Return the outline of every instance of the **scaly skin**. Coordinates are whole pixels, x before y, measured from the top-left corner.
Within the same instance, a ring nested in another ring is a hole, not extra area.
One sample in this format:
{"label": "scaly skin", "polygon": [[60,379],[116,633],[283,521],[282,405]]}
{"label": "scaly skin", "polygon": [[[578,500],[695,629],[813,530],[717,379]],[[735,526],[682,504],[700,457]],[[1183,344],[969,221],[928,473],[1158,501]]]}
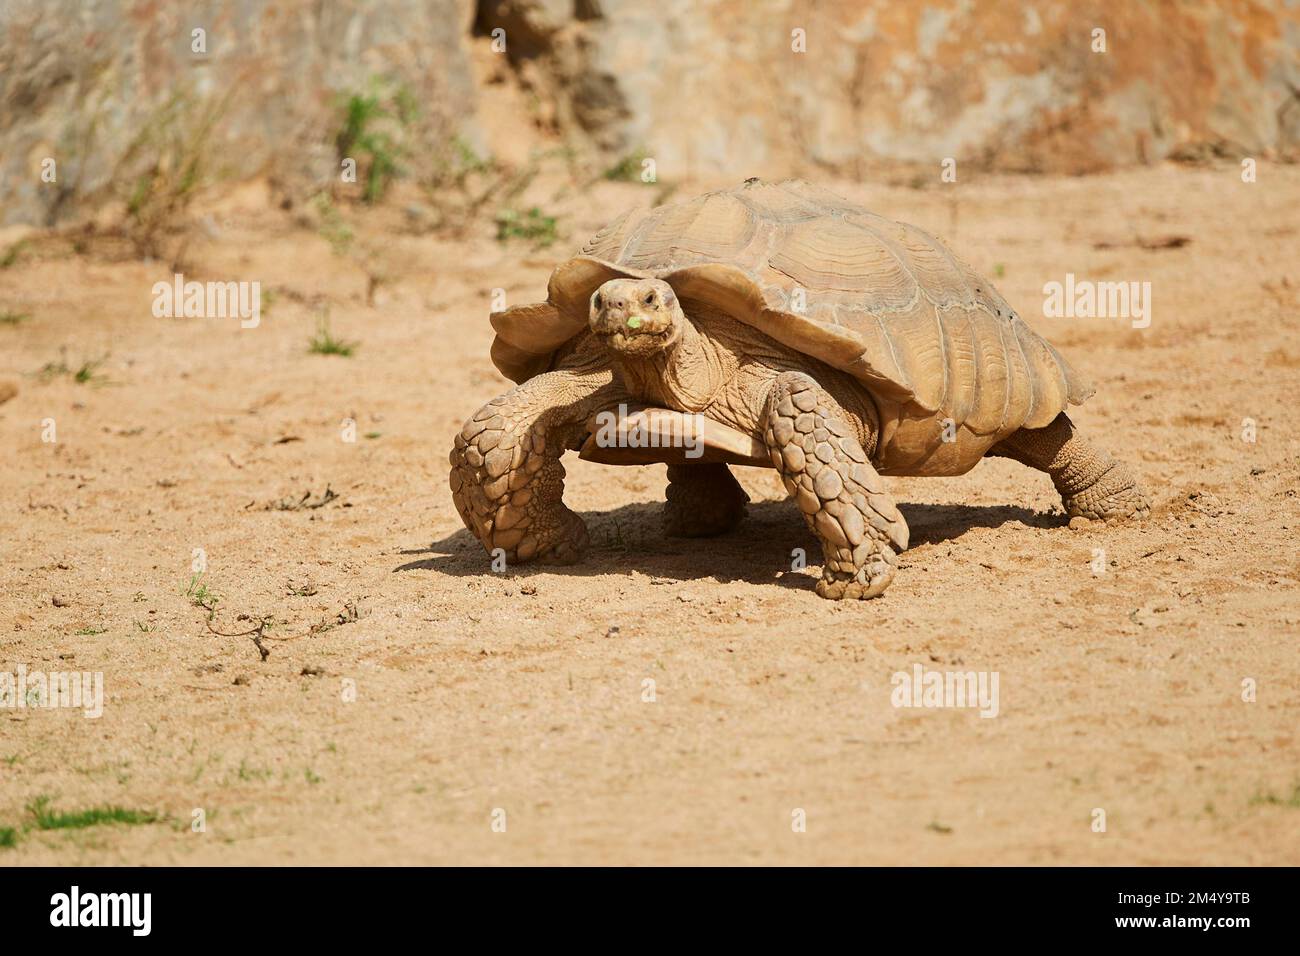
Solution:
{"label": "scaly skin", "polygon": [[822,577],[815,588],[825,599],[868,599],[882,594],[894,577],[895,553],[908,547],[908,529],[839,406],[810,376],[795,371],[779,374],[770,390],[765,414],[764,437],[773,464],[779,471],[788,492],[796,501],[808,525],[822,543],[825,559]]}
{"label": "scaly skin", "polygon": [[663,526],[666,536],[688,538],[716,536],[732,530],[744,517],[749,498],[724,463],[698,463],[700,464],[669,465],[667,470],[669,482],[666,492],[667,501],[663,513]]}
{"label": "scaly skin", "polygon": [[583,521],[562,503],[564,469],[558,459],[580,433],[589,414],[618,397],[610,387],[611,371],[589,368],[552,371],[535,377],[480,408],[463,427],[450,454],[450,484],[455,504],[467,528],[476,536],[489,554],[500,547],[509,563],[533,561],[567,564],[578,561],[590,541]]}
{"label": "scaly skin", "polygon": [[1062,413],[1043,429],[1022,429],[993,447],[988,454],[1013,459],[1050,475],[1069,515],[1107,521],[1128,518],[1145,518],[1150,512],[1149,499],[1129,466],[1117,460],[1079,436],[1068,416]]}

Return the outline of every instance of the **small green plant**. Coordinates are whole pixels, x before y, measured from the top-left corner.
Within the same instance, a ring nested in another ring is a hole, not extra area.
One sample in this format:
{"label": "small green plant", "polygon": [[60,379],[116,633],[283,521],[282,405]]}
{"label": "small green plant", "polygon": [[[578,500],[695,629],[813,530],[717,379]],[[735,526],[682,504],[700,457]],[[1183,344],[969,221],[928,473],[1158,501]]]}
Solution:
{"label": "small green plant", "polygon": [[156,624],[152,622],[143,622],[138,619],[134,619],[134,625],[139,632],[144,633],[150,633],[156,630]]}
{"label": "small green plant", "polygon": [[341,215],[328,194],[320,193],[314,198],[313,203],[322,221],[317,231],[329,244],[335,255],[346,256],[351,249],[355,237],[353,231]]}
{"label": "small green plant", "polygon": [[64,376],[70,377],[75,384],[106,385],[107,379],[97,371],[106,360],[107,356],[93,360],[84,360],[75,369],[68,364],[66,349],[60,348],[60,358],[56,361],[47,362],[36,374],[44,384]]}
{"label": "small green plant", "polygon": [[0,258],[0,269],[6,269],[11,267],[17,263],[31,244],[28,239],[23,239],[11,244]]}
{"label": "small green plant", "polygon": [[1005,277],[1005,265],[1001,263],[996,263],[994,266],[994,273],[996,277],[1001,278]]}
{"label": "small green plant", "polygon": [[557,222],[555,217],[544,214],[540,208],[534,206],[522,214],[512,209],[504,209],[497,214],[496,220],[498,228],[497,239],[502,242],[514,239],[529,240],[542,247],[549,246],[558,239]]}
{"label": "small green plant", "polygon": [[221,599],[202,580],[202,573],[193,574],[188,584],[183,591],[183,595],[188,598],[193,606],[202,608],[208,611],[210,616],[215,613],[216,607]]}
{"label": "small green plant", "polygon": [[0,827],[0,849],[13,849],[17,844],[17,840],[18,834],[16,829],[12,827]]}
{"label": "small green plant", "polygon": [[91,626],[86,626],[74,632],[75,636],[96,636],[107,632],[107,628],[95,628]]}
{"label": "small green plant", "polygon": [[644,161],[648,158],[645,150],[637,150],[625,156],[602,173],[604,179],[612,181],[641,182]]}
{"label": "small green plant", "polygon": [[15,326],[30,319],[31,315],[28,313],[21,313],[10,311],[4,311],[0,313],[0,325],[10,325]]}
{"label": "small green plant", "polygon": [[429,227],[460,236],[490,208],[510,207],[535,179],[545,158],[564,151],[560,150],[534,154],[522,167],[516,168],[482,157],[460,136],[436,138],[429,151],[428,170],[421,175],[419,183],[430,206]]}
{"label": "small green plant", "polygon": [[[142,123],[134,139],[128,145],[109,181],[120,184],[120,196],[127,209],[121,231],[141,257],[162,257],[167,238],[186,230],[189,208],[202,186],[212,178],[211,159],[221,152],[212,148],[213,134],[238,92],[238,82],[231,84],[222,97],[208,100],[189,89],[177,90]],[[179,250],[172,257],[173,263],[180,258],[186,241],[182,238]]]}
{"label": "small green plant", "polygon": [[262,768],[252,767],[247,764],[245,760],[241,760],[237,773],[240,780],[248,782],[251,781],[266,781],[272,778],[273,774],[272,770],[268,768]]}
{"label": "small green plant", "polygon": [[159,816],[151,811],[133,810],[114,805],[97,807],[75,812],[64,812],[51,810],[49,797],[41,796],[29,803],[27,809],[34,819],[36,828],[40,830],[77,829],[106,824],[117,824],[138,825],[158,822]]}
{"label": "small green plant", "polygon": [[349,358],[360,344],[335,338],[330,330],[328,311],[319,318],[317,331],[314,337],[309,341],[309,352],[313,354],[330,355],[336,355]]}
{"label": "small green plant", "polygon": [[365,182],[362,196],[367,204],[372,204],[381,199],[389,184],[398,171],[401,147],[394,136],[376,126],[388,120],[397,120],[399,132],[408,118],[411,101],[409,97],[397,96],[395,113],[386,108],[377,92],[365,93],[353,93],[342,101],[341,127],[334,138],[339,160],[365,160]]}
{"label": "small green plant", "polygon": [[1290,796],[1279,796],[1271,792],[1258,794],[1250,800],[1250,805],[1260,805],[1283,806],[1294,808],[1300,808],[1300,784],[1294,784]]}

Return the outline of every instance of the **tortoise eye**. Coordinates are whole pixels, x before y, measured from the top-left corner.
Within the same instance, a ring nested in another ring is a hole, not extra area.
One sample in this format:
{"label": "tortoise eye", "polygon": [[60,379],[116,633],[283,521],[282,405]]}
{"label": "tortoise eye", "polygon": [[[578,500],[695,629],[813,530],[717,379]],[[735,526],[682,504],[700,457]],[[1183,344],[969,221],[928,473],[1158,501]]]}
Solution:
{"label": "tortoise eye", "polygon": [[647,294],[644,298],[643,301],[645,305],[654,305],[656,298],[656,293],[652,291]]}

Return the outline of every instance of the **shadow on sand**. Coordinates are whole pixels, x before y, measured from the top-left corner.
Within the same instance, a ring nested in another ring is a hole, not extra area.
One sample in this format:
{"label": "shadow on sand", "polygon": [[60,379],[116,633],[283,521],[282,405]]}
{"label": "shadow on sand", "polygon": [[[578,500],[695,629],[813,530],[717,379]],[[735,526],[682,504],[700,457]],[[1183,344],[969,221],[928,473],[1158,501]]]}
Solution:
{"label": "shadow on sand", "polygon": [[[608,512],[582,512],[592,543],[583,561],[574,565],[527,564],[507,570],[508,576],[526,578],[539,571],[577,576],[612,574],[634,569],[648,576],[671,581],[710,579],[722,582],[775,583],[805,591],[813,586],[806,575],[789,575],[793,548],[803,548],[809,564],[821,564],[821,550],[791,501],[761,501],[750,504],[745,522],[729,534],[709,539],[674,539],[664,537],[660,529],[661,503],[633,503]],[[1065,516],[1008,505],[988,506],[912,504],[899,506],[910,528],[910,549],[955,539],[974,528],[995,528],[1010,522],[1038,529],[1065,525]],[[393,572],[432,571],[459,577],[475,577],[490,573],[489,557],[467,530],[462,529],[424,549],[403,551],[401,555],[424,556],[395,567]]]}

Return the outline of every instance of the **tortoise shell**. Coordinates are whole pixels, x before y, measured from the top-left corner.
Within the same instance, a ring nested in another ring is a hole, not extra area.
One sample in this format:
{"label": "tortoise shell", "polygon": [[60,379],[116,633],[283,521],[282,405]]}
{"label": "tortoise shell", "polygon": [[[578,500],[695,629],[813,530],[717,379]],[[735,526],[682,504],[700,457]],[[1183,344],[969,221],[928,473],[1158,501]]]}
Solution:
{"label": "tortoise shell", "polygon": [[875,399],[882,414],[877,469],[892,474],[960,474],[973,466],[990,446],[1018,429],[1044,427],[1069,405],[1082,403],[1093,391],[1053,347],[1028,326],[991,285],[926,231],[876,215],[823,189],[800,182],[766,184],[752,180],[736,188],[708,193],[688,202],[625,213],[593,237],[575,257],[558,266],[550,278],[547,301],[494,314],[492,358],[504,375],[519,383],[552,367],[557,352],[586,332],[590,296],[604,282],[615,277],[660,278],[671,284],[689,314],[692,301],[718,308],[789,347],[857,378]]}

